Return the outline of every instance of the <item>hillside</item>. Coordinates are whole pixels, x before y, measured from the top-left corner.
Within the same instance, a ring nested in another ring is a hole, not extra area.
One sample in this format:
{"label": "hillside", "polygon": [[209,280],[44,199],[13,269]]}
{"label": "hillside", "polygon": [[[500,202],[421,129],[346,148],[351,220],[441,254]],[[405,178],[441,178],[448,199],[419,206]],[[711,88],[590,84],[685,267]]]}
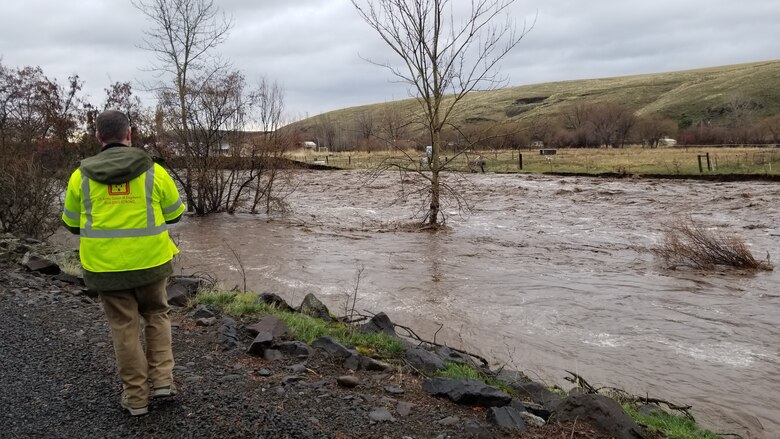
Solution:
{"label": "hillside", "polygon": [[[747,102],[757,119],[780,113],[780,60],[769,61],[674,72],[597,79],[564,81],[520,86],[488,91],[473,92],[464,99],[453,121],[459,125],[528,120],[560,114],[563,109],[574,103],[618,103],[628,106],[638,115],[660,114],[678,122],[682,128],[703,120],[717,122],[727,116],[729,104],[736,101]],[[323,116],[336,126],[345,128],[354,127],[358,120],[369,113],[375,122],[384,118],[390,106],[395,106],[394,112],[406,113],[418,111],[418,105],[412,98],[402,101],[347,108],[327,113],[300,121],[289,127],[304,133],[309,132]]]}

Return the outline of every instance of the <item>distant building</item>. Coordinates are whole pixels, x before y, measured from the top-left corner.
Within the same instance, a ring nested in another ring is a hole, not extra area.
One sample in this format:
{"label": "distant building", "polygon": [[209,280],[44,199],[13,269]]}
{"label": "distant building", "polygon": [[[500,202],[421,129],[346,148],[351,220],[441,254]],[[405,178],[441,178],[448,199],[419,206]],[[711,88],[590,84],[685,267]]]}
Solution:
{"label": "distant building", "polygon": [[675,146],[678,142],[674,139],[673,139],[666,137],[662,137],[664,138],[659,139],[658,144],[660,146]]}
{"label": "distant building", "polygon": [[544,142],[542,141],[536,140],[531,143],[531,148],[543,148],[544,146]]}
{"label": "distant building", "polygon": [[317,149],[317,145],[315,142],[311,141],[303,141],[305,142],[301,142],[301,145],[304,150],[315,150]]}

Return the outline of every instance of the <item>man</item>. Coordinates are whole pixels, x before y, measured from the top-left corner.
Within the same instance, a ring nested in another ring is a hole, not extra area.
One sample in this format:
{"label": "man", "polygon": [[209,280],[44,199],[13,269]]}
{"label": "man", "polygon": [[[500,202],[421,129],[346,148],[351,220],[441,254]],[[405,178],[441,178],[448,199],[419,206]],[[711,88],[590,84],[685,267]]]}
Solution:
{"label": "man", "polygon": [[[148,398],[172,396],[176,393],[172,375],[173,360],[166,288],[167,279],[173,272],[171,260],[178,250],[169,237],[166,225],[178,222],[185,209],[177,189],[169,174],[141,149],[130,147],[131,131],[128,118],[119,111],[107,110],[96,117],[96,138],[103,146],[100,153],[84,160],[69,180],[62,219],[70,232],[80,235],[80,255],[86,286],[99,292],[105,313],[110,326],[118,370],[123,386],[121,406],[133,416],[148,414]],[[145,322],[145,353],[140,342],[139,326],[141,316]]]}

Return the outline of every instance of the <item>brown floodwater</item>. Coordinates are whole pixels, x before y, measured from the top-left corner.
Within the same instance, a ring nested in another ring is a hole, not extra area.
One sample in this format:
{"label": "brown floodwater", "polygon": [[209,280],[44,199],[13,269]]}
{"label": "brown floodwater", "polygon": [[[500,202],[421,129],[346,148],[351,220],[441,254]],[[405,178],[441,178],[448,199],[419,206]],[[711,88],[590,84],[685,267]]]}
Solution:
{"label": "brown floodwater", "polygon": [[304,171],[297,176],[297,190],[286,198],[291,213],[283,217],[225,215],[187,219],[173,229],[182,251],[177,268],[183,273],[210,272],[229,288],[242,283],[242,275],[231,248],[238,254],[245,268],[248,290],[277,293],[296,306],[306,293],[315,293],[337,314],[344,314],[346,299],[359,280],[357,310],[385,311],[393,321],[416,328],[422,337],[459,346],[521,370],[549,384],[564,384],[565,370],[574,371],[596,386],[611,386],[692,406],[696,419],[715,430],[767,437],[780,436],[780,328],[780,271],[753,273],[706,273],[666,269],[649,250],[660,242],[664,224],[688,216],[708,227],[742,236],[758,258],[780,261],[780,184],[759,182],[715,183],[711,182],[476,174],[454,183],[474,209],[460,216],[456,205],[446,207],[448,231],[436,233],[415,232],[396,226],[410,223],[420,207],[420,200],[398,201],[402,181],[396,173],[371,180],[358,171]]}

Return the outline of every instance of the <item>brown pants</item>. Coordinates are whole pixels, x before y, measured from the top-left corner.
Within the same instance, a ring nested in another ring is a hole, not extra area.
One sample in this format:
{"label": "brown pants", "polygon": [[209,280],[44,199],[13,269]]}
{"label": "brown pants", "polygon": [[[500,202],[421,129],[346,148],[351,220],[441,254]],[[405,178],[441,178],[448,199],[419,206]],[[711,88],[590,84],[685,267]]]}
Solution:
{"label": "brown pants", "polygon": [[[151,284],[132,289],[102,293],[100,295],[104,310],[111,328],[113,343],[118,370],[129,406],[137,408],[148,405],[150,380],[153,387],[162,387],[172,384],[172,370],[174,365],[168,303],[166,290],[167,278]],[[145,320],[144,334],[146,345],[145,353],[140,340],[140,316]]]}

